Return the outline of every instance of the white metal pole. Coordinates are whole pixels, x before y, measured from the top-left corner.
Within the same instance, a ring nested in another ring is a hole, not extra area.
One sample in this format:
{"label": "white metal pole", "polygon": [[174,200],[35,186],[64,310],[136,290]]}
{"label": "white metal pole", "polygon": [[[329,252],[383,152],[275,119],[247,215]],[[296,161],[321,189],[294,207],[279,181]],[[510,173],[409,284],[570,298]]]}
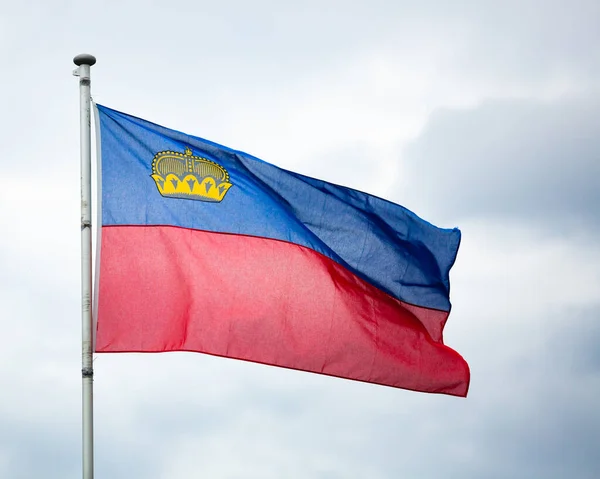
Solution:
{"label": "white metal pole", "polygon": [[81,277],[82,299],[82,455],[83,479],[94,479],[93,417],[93,327],[91,310],[92,302],[92,250],[91,233],[91,116],[90,67],[96,63],[95,57],[88,54],[76,55],[73,61],[78,67],[73,74],[79,76],[80,94],[80,141],[81,163]]}

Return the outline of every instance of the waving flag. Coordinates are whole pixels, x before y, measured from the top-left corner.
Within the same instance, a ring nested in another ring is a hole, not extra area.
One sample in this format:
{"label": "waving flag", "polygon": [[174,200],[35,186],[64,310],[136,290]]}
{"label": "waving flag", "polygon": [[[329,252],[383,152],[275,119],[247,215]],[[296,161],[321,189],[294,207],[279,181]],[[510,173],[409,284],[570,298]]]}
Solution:
{"label": "waving flag", "polygon": [[448,277],[459,247],[460,230],[437,228],[403,207],[365,193],[287,171],[244,153],[98,105],[101,152],[101,233],[96,291],[96,352],[142,352],[193,351],[419,391],[466,396],[469,383],[469,368],[461,356],[443,343],[442,332],[450,310]]}

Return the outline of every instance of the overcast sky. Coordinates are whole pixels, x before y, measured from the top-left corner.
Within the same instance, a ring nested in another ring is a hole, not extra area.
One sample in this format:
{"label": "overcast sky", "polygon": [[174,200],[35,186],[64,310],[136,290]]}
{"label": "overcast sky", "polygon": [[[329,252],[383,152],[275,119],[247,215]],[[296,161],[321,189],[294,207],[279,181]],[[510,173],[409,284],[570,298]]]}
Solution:
{"label": "overcast sky", "polygon": [[101,104],[248,152],[274,164],[392,199],[439,226],[461,228],[464,238],[451,276],[453,309],[445,330],[445,342],[461,353],[471,366],[472,382],[468,399],[418,393],[188,353],[98,355],[95,360],[96,477],[165,479],[210,478],[302,479],[483,478],[598,478],[600,474],[600,128],[600,4],[597,0],[419,1],[219,1],[50,1],[0,2],[0,128],[0,468],[0,478],[77,478],[81,476],[80,273],[78,82],[71,74],[76,53],[93,53],[99,61],[92,69],[92,95]]}

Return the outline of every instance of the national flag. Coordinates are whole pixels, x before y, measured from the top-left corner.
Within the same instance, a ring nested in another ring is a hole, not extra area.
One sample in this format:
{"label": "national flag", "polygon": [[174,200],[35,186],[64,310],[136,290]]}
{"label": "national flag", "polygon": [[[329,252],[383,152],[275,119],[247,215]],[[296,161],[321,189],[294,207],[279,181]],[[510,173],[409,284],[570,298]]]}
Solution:
{"label": "national flag", "polygon": [[96,352],[145,352],[192,351],[419,391],[467,396],[470,368],[461,356],[443,343],[443,330],[450,311],[449,274],[460,244],[460,230],[437,228],[401,206],[372,195],[279,168],[250,155],[98,105],[99,116],[101,216],[95,314],[97,322]]}

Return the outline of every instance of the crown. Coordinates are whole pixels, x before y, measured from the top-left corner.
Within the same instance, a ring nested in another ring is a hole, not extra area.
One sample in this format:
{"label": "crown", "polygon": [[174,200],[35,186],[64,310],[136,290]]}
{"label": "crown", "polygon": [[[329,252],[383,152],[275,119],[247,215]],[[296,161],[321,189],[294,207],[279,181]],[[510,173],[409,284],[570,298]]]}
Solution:
{"label": "crown", "polygon": [[155,154],[152,164],[152,176],[160,193],[164,197],[199,200],[209,202],[221,202],[227,192],[232,185],[229,181],[229,175],[226,169],[214,162],[205,158],[193,156],[191,151],[187,146],[184,153],[169,151],[162,151]]}

